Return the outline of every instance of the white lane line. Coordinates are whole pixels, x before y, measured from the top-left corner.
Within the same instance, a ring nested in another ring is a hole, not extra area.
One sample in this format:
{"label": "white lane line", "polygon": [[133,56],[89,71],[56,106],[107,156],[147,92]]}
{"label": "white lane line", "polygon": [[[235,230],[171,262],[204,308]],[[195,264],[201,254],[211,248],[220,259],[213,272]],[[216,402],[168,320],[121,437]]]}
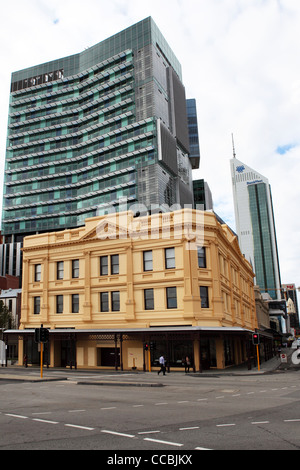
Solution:
{"label": "white lane line", "polygon": [[78,425],[70,424],[64,424],[64,426],[69,427],[81,429],[85,430],[89,430],[91,431],[95,429],[91,427],[87,427]]}
{"label": "white lane line", "polygon": [[159,403],[155,403],[155,406],[165,405],[169,404],[166,402],[163,402]]}
{"label": "white lane line", "polygon": [[33,421],[41,422],[43,423],[54,424],[58,424],[58,422],[49,420],[46,420],[38,418],[33,418]]}
{"label": "white lane line", "polygon": [[139,405],[133,405],[132,407],[136,408],[140,407],[144,407],[145,406],[141,404]]}
{"label": "white lane line", "polygon": [[103,410],[107,410],[116,409],[116,407],[106,407],[102,408],[99,409]]}
{"label": "white lane line", "polygon": [[194,426],[196,427],[189,427],[179,428],[180,431],[186,430],[190,430],[199,429],[199,426]]}
{"label": "white lane line", "polygon": [[184,444],[177,443],[166,441],[160,440],[149,438],[144,438],[145,441],[147,441],[163,444],[174,446],[180,447],[184,445]]}
{"label": "white lane line", "polygon": [[299,422],[300,420],[300,419],[286,419],[288,420],[284,420],[284,422]]}
{"label": "white lane line", "polygon": [[154,431],[150,431],[138,432],[139,435],[152,434],[156,433],[160,433],[160,431],[158,430],[152,430]]}
{"label": "white lane line", "polygon": [[189,403],[189,401],[185,400],[187,401],[179,401],[177,402],[178,404]]}
{"label": "white lane line", "polygon": [[250,423],[254,425],[257,424],[267,424],[270,422],[268,421],[258,421],[254,422],[252,422]]}
{"label": "white lane line", "polygon": [[224,396],[216,396],[215,399],[219,399],[224,398]]}
{"label": "white lane line", "polygon": [[133,435],[122,433],[106,430],[101,430],[102,433],[110,434],[119,436],[124,437],[134,438],[136,436],[134,435]]}
{"label": "white lane line", "polygon": [[236,394],[232,395],[232,397],[236,397],[242,395],[240,394]]}
{"label": "white lane line", "polygon": [[254,394],[256,392],[247,392],[247,395]]}
{"label": "white lane line", "polygon": [[197,401],[206,401],[209,399],[207,398],[200,398],[202,399],[197,399]]}
{"label": "white lane line", "polygon": [[6,413],[6,417],[7,416],[23,419],[28,419],[28,418],[27,416],[19,415],[14,414]]}
{"label": "white lane line", "polygon": [[229,423],[225,424],[221,424],[215,425],[218,427],[225,427],[234,426],[237,424],[233,423]]}
{"label": "white lane line", "polygon": [[196,447],[195,450],[213,450],[211,449],[200,447]]}
{"label": "white lane line", "polygon": [[87,410],[82,409],[79,409],[75,410],[70,410],[67,412],[72,413],[80,412],[84,412]]}

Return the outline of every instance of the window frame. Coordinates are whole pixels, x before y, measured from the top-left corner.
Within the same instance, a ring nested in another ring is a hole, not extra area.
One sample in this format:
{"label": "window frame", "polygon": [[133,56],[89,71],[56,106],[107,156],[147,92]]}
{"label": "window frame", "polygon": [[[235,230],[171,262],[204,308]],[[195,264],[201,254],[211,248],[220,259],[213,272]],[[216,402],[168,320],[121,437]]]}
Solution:
{"label": "window frame", "polygon": [[[72,260],[72,279],[78,279],[79,277],[79,259],[76,259]],[[78,266],[75,265],[75,263],[77,264],[78,262]]]}
{"label": "window frame", "polygon": [[[154,289],[152,288],[146,288],[148,289],[144,289],[144,309],[147,310],[154,310]],[[147,297],[148,294],[152,294],[151,296]],[[149,303],[150,301],[150,306],[149,306],[148,302]]]}
{"label": "window frame", "polygon": [[[108,261],[108,256],[106,255],[102,256],[100,256],[100,276],[108,276]],[[103,264],[102,261],[103,261],[106,260],[107,262],[106,264]],[[105,272],[104,273],[104,269],[106,266],[106,270],[107,272]]]}
{"label": "window frame", "polygon": [[[167,247],[169,248],[165,248],[165,269],[174,269],[176,268],[175,257],[175,247]],[[169,254],[172,253],[172,256]],[[172,262],[173,259],[173,264]]]}
{"label": "window frame", "polygon": [[199,289],[200,298],[201,302],[201,308],[209,308],[209,290],[208,286],[200,286]]}
{"label": "window frame", "polygon": [[[72,294],[71,296],[72,312],[73,313],[79,313],[79,298],[80,298],[79,294]],[[77,300],[75,302],[75,298],[76,296]]]}
{"label": "window frame", "polygon": [[[153,254],[152,250],[147,250],[143,251],[143,271],[145,272],[149,271],[153,271]],[[151,259],[147,259],[147,254],[151,254]],[[149,264],[151,267],[146,266]]]}
{"label": "window frame", "polygon": [[[112,275],[120,274],[119,273],[119,254],[113,254],[115,255],[111,255],[111,260],[110,258],[111,264],[110,268],[111,274]],[[114,261],[117,260],[117,263]]]}
{"label": "window frame", "polygon": [[[107,291],[103,292],[100,292],[100,312],[109,312],[109,292]],[[107,309],[103,308],[103,304],[104,305],[107,304]],[[104,299],[104,295],[107,296],[107,299]]]}
{"label": "window frame", "polygon": [[57,280],[63,280],[64,278],[64,261],[58,261],[57,264],[56,276]]}
{"label": "window frame", "polygon": [[41,278],[42,268],[41,264],[35,264],[34,267],[34,281],[37,282],[41,282]]}
{"label": "window frame", "polygon": [[[113,312],[120,311],[120,291],[111,291],[111,311]],[[114,296],[117,295],[117,299],[114,299]]]}
{"label": "window frame", "polygon": [[61,314],[63,313],[64,303],[64,296],[62,295],[56,295],[56,314]]}
{"label": "window frame", "polygon": [[35,295],[33,304],[34,312],[33,310],[34,315],[36,315],[40,314],[41,308],[41,304],[40,300],[41,300],[40,296],[36,296]]}
{"label": "window frame", "polygon": [[206,252],[206,248],[202,246],[198,246],[197,249],[198,264],[198,268],[207,268]]}
{"label": "window frame", "polygon": [[[167,307],[168,309],[172,309],[177,308],[177,287],[175,286],[171,286],[173,287],[167,287],[166,289],[166,293]],[[169,295],[171,294],[173,289],[175,289],[175,295]],[[175,302],[173,307],[172,302],[175,298]]]}

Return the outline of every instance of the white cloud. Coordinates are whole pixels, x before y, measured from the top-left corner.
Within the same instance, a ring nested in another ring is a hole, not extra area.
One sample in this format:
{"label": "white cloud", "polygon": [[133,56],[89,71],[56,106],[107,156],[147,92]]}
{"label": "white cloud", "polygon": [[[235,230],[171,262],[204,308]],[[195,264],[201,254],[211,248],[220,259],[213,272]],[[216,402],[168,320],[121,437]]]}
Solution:
{"label": "white cloud", "polygon": [[[2,6],[0,36],[2,47],[2,67],[0,73],[0,149],[4,163],[10,72],[79,52],[148,16],[152,16],[182,64],[183,75],[187,96],[196,98],[197,102],[201,152],[201,169],[195,173],[195,177],[204,177],[212,190],[215,206],[220,216],[232,225],[234,219],[229,160],[232,156],[231,133],[234,133],[237,157],[269,179],[272,189],[280,259],[282,282],[294,282],[300,287],[299,205],[300,199],[300,186],[298,182],[300,171],[300,112],[300,58],[298,37],[300,28],[300,0],[153,0],[149,2],[142,0],[47,0],[15,0]],[[282,155],[277,152],[277,148],[292,145],[291,149]]]}

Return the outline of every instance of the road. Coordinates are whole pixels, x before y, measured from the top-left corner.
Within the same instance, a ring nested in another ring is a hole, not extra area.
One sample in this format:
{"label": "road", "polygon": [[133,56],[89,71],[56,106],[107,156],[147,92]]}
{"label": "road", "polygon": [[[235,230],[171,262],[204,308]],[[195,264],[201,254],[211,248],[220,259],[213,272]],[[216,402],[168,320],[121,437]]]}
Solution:
{"label": "road", "polygon": [[299,371],[290,371],[259,376],[199,376],[180,374],[168,374],[164,377],[153,374],[140,374],[138,378],[134,374],[102,375],[103,383],[99,384],[99,374],[79,372],[75,373],[60,371],[51,374],[61,380],[26,382],[0,380],[0,450],[105,450],[112,453],[123,450],[136,452],[144,450],[152,451],[185,452],[201,450],[300,450],[300,390]]}

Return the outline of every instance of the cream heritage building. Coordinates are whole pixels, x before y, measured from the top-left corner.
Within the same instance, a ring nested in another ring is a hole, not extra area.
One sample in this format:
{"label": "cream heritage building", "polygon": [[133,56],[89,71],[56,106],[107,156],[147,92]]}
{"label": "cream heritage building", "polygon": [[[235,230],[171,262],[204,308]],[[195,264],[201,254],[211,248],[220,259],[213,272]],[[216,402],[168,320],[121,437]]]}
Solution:
{"label": "cream heritage building", "polygon": [[194,370],[225,367],[244,362],[250,354],[251,336],[257,325],[253,279],[254,274],[248,261],[242,256],[236,237],[227,225],[220,223],[214,213],[187,209],[177,211],[137,217],[130,211],[87,219],[84,227],[26,237],[23,250],[23,285],[20,330],[6,332],[8,338],[17,335],[19,339],[19,365],[26,353],[29,364],[39,363],[38,345],[34,341],[34,330],[42,325],[49,329],[49,342],[45,344],[43,361],[51,367],[110,368],[129,370],[134,367],[140,370],[156,370],[160,354],[164,353],[171,369],[182,368],[182,358],[188,355],[192,359]]}

